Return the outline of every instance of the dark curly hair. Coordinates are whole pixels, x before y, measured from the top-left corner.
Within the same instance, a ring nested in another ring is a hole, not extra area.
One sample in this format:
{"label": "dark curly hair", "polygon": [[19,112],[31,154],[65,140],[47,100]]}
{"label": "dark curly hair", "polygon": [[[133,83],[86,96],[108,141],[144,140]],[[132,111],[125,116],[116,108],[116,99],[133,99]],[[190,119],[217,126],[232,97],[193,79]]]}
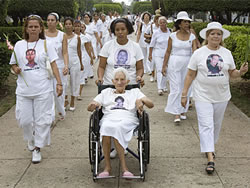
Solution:
{"label": "dark curly hair", "polygon": [[128,34],[130,34],[134,32],[133,26],[131,22],[126,18],[120,18],[116,19],[111,23],[110,28],[112,33],[115,34],[115,27],[117,23],[124,23],[128,31]]}

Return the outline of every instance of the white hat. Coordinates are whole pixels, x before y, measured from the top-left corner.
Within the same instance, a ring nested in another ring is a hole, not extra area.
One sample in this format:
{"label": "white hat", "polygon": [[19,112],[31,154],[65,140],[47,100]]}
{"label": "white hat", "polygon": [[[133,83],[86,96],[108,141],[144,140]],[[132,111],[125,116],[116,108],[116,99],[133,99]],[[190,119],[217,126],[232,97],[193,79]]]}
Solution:
{"label": "white hat", "polygon": [[188,17],[188,15],[186,11],[182,11],[177,14],[177,19],[174,20],[175,22],[179,20],[185,20],[192,21],[192,19]]}
{"label": "white hat", "polygon": [[206,28],[202,29],[199,34],[200,34],[200,36],[204,39],[206,39],[206,33],[208,30],[217,29],[222,31],[223,33],[223,40],[228,37],[230,36],[230,32],[227,30],[221,27],[223,26],[218,22],[212,22],[208,24]]}

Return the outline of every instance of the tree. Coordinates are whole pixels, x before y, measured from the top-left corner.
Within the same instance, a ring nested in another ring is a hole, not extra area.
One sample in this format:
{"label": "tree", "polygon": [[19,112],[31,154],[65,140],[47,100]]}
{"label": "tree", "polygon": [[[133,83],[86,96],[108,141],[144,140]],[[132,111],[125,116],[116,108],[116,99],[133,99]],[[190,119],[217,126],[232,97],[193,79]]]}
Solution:
{"label": "tree", "polygon": [[9,1],[10,0],[0,0],[0,25],[4,25],[5,23],[5,19],[7,15],[7,9]]}
{"label": "tree", "polygon": [[176,12],[184,10],[190,13],[195,13],[203,11],[204,12],[210,11],[213,20],[216,21],[229,24],[231,23],[231,13],[233,12],[237,12],[239,16],[247,13],[250,12],[250,1],[246,0],[194,0],[190,1],[184,0],[152,0],[152,4],[155,10],[156,9],[157,9],[159,4],[160,4],[162,9],[163,9],[162,14],[167,16],[171,15]]}
{"label": "tree", "polygon": [[51,12],[56,12],[61,16],[70,16],[74,18],[75,18],[78,12],[79,6],[77,0],[58,0],[54,1],[48,0],[10,0],[10,2],[8,8],[8,14],[11,15],[14,21],[14,25],[17,25],[19,19],[22,23],[22,19],[31,14],[36,14],[40,15],[43,19],[46,19],[47,15]]}
{"label": "tree", "polygon": [[145,2],[134,2],[132,6],[133,6],[133,11],[132,11],[134,14],[141,13],[146,11],[151,13],[152,15],[154,11],[153,10],[152,3],[147,1]]}

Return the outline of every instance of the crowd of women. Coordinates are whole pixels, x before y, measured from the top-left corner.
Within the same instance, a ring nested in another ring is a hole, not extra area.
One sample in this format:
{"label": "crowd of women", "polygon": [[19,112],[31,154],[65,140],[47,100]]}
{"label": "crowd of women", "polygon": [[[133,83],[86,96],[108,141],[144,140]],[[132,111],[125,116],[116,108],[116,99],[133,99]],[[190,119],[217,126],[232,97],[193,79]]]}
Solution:
{"label": "crowd of women", "polygon": [[[116,85],[116,91],[108,90],[100,94],[90,103],[88,110],[93,111],[96,107],[103,106],[108,111],[118,108],[120,113],[125,113],[124,108],[141,111],[144,104],[148,107],[153,107],[153,103],[139,91],[131,91],[131,95],[123,91],[126,85],[140,83],[142,87],[144,83],[143,74],[149,74],[151,82],[157,81],[157,91],[160,96],[169,91],[165,112],[173,114],[175,124],[179,125],[182,120],[188,119],[187,114],[191,95],[195,103],[199,127],[201,152],[206,153],[208,160],[206,171],[210,174],[214,172],[215,166],[214,160],[215,144],[218,140],[224,114],[227,104],[231,97],[229,86],[229,78],[239,77],[248,71],[248,65],[247,61],[237,71],[231,52],[223,46],[223,40],[230,35],[229,31],[223,29],[221,24],[217,22],[209,23],[199,34],[204,40],[205,45],[201,46],[194,31],[191,27],[191,20],[186,11],[182,11],[177,14],[173,29],[167,28],[167,19],[158,13],[152,18],[151,14],[147,12],[143,13],[139,19],[136,32],[137,37],[136,42],[129,39],[128,35],[134,32],[133,26],[129,19],[116,16],[93,13],[93,21],[91,15],[87,13],[83,14],[81,19],[75,20],[68,17],[64,18],[64,33],[56,28],[59,23],[59,15],[51,12],[47,17],[47,29],[45,29],[41,16],[31,15],[25,19],[24,27],[23,40],[17,42],[10,61],[13,71],[18,74],[16,94],[17,98],[16,113],[16,118],[24,133],[24,139],[28,141],[28,147],[32,154],[32,163],[38,163],[42,160],[40,148],[50,144],[50,126],[57,117],[63,121],[66,116],[66,110],[74,111],[76,107],[75,100],[82,100],[81,93],[88,80],[94,77],[93,68],[94,63],[98,63],[97,77],[96,81],[105,84],[112,84]],[[135,127],[127,125],[127,120],[120,122],[126,129],[119,130],[119,134],[109,127],[105,128],[107,123],[101,122],[105,125],[101,129],[106,166],[100,176],[109,176],[111,169],[109,160],[111,144],[113,139],[121,161],[124,176],[132,176],[125,163],[123,150],[126,150],[127,143],[131,138],[131,134],[127,137],[122,135],[131,131]],[[55,77],[49,79],[46,59],[50,62]],[[122,98],[125,106],[115,108],[109,103],[116,104],[117,97]],[[113,101],[107,101],[106,94],[110,94]],[[107,118],[110,125],[111,119]],[[138,97],[132,100],[132,96]]]}

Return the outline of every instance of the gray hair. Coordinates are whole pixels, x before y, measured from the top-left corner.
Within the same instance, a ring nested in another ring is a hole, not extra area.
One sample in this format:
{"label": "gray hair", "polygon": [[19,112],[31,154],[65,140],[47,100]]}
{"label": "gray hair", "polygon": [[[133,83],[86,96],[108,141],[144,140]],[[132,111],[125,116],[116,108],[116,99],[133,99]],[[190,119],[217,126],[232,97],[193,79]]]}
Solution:
{"label": "gray hair", "polygon": [[120,72],[121,72],[125,75],[125,79],[128,80],[130,80],[128,72],[125,68],[121,67],[118,68],[113,71],[113,79],[114,79],[116,74]]}
{"label": "gray hair", "polygon": [[162,16],[158,18],[158,23],[159,25],[161,20],[165,20],[167,24],[167,18],[164,16]]}

